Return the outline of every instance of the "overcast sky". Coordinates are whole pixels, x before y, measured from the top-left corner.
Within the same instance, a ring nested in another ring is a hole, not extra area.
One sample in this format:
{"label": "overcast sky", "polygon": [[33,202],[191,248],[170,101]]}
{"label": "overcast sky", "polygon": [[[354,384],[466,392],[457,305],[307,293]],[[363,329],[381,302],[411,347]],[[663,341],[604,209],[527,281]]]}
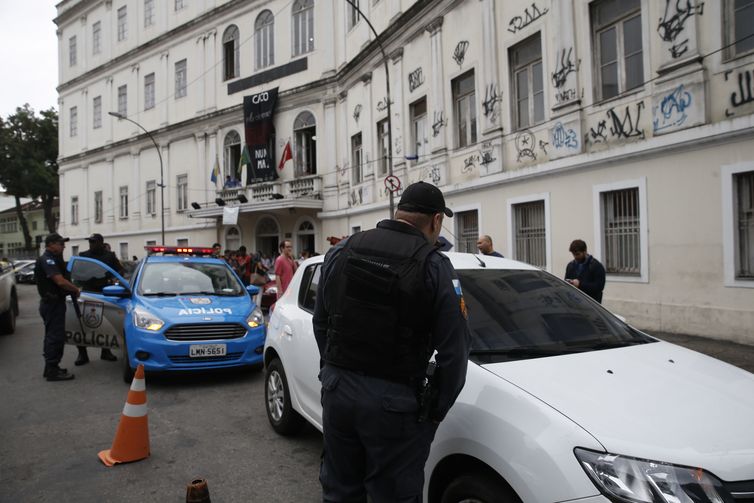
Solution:
{"label": "overcast sky", "polygon": [[52,107],[57,108],[57,97],[58,71],[56,26],[53,21],[56,15],[55,5],[60,0],[0,0],[0,69],[2,76],[0,80],[0,115],[4,118],[15,112],[16,107],[29,103],[37,112]]}

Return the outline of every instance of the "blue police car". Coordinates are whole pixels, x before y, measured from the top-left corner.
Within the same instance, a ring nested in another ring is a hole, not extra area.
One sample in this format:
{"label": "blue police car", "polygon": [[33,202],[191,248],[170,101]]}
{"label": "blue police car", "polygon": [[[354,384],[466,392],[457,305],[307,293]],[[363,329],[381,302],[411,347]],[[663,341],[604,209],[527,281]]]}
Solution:
{"label": "blue police car", "polygon": [[266,331],[262,312],[253,299],[260,289],[255,286],[245,286],[226,262],[210,256],[212,248],[154,247],[146,247],[148,256],[139,262],[128,280],[103,263],[94,259],[76,256],[67,263],[71,281],[83,290],[78,302],[78,310],[69,305],[66,314],[66,343],[122,350],[124,379],[129,383],[137,364],[142,363],[147,371],[193,370],[243,366],[255,366],[261,364]]}

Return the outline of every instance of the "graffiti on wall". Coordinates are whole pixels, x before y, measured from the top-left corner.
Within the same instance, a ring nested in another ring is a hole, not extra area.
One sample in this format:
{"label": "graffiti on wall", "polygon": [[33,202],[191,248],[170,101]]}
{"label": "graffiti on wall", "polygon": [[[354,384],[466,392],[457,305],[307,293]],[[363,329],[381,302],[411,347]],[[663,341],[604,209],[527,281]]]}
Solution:
{"label": "graffiti on wall", "polygon": [[551,136],[552,144],[555,149],[579,149],[579,143],[578,136],[574,129],[565,127],[561,122],[557,122],[551,131]]}
{"label": "graffiti on wall", "polygon": [[[752,87],[752,82],[754,78],[753,74],[754,70],[744,70],[742,71],[738,71],[737,76],[738,89],[733,91],[730,96],[730,103],[733,108],[737,108],[750,103],[754,102],[754,93]],[[730,75],[734,72],[730,70],[724,73],[725,81],[728,81]],[[726,118],[735,114],[726,107],[725,112]]]}
{"label": "graffiti on wall", "polygon": [[665,0],[665,7],[663,17],[660,18],[657,30],[661,39],[672,44],[669,50],[673,58],[679,58],[688,51],[688,37],[684,37],[683,34],[687,20],[694,15],[703,15],[704,2],[696,0]]}
{"label": "graffiti on wall", "polygon": [[362,109],[362,105],[361,104],[357,104],[354,108],[353,113],[353,117],[356,122],[360,121],[359,120]]}
{"label": "graffiti on wall", "polygon": [[528,130],[523,130],[516,135],[515,142],[515,146],[517,150],[517,162],[521,162],[523,159],[536,160],[537,156],[534,150],[536,143],[536,139],[533,133]]}
{"label": "graffiti on wall", "polygon": [[447,121],[445,117],[444,111],[436,112],[434,114],[434,121],[432,125],[433,137],[437,137],[441,132],[441,128],[447,125]]}
{"label": "graffiti on wall", "polygon": [[485,166],[492,163],[497,160],[493,152],[494,146],[489,142],[484,142],[480,150],[464,159],[464,165],[461,169],[461,172],[465,174],[471,172],[477,165],[481,166]]}
{"label": "graffiti on wall", "polygon": [[576,67],[572,58],[573,46],[566,51],[565,47],[561,52],[555,71],[552,74],[552,79],[554,87],[559,89],[565,85],[568,75],[576,70]]}
{"label": "graffiti on wall", "polygon": [[622,139],[629,139],[634,138],[645,139],[645,134],[644,129],[640,127],[641,113],[645,106],[644,101],[635,104],[635,108],[632,109],[631,105],[627,105],[622,113],[611,107],[606,113],[607,118],[598,122],[595,128],[591,126],[589,130],[585,135],[585,142],[593,144],[600,143],[604,143],[608,141],[608,133],[611,138]]}
{"label": "graffiti on wall", "polygon": [[485,90],[485,98],[482,104],[484,115],[493,123],[497,122],[499,116],[498,103],[503,99],[499,93],[497,84],[489,84]]}
{"label": "graffiti on wall", "polygon": [[469,46],[469,41],[462,40],[457,44],[453,54],[453,58],[456,63],[460,66],[462,66],[465,58],[465,55]]}
{"label": "graffiti on wall", "polygon": [[681,84],[663,97],[659,105],[654,111],[653,124],[653,131],[658,132],[670,128],[682,125],[688,117],[686,111],[692,104],[693,98],[691,93],[685,89],[684,84]]}
{"label": "graffiti on wall", "polygon": [[409,91],[412,92],[419,87],[425,82],[422,69],[421,67],[420,67],[408,74],[409,87]]}
{"label": "graffiti on wall", "polygon": [[[385,97],[379,101],[378,102],[376,106],[377,111],[381,112],[387,110],[388,106],[388,101]],[[391,105],[395,104],[394,103],[391,99],[390,104]]]}
{"label": "graffiti on wall", "polygon": [[550,10],[547,8],[540,10],[534,1],[531,6],[526,8],[522,16],[514,16],[509,23],[508,31],[514,34],[523,29],[546,14]]}

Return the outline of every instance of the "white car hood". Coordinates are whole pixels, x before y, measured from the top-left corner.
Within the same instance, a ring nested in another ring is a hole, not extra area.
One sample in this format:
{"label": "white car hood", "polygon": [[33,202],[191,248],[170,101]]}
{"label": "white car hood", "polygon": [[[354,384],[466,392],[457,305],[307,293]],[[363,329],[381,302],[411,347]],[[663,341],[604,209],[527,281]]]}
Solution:
{"label": "white car hood", "polygon": [[725,481],[754,480],[754,374],[693,351],[666,342],[657,342],[643,345],[576,354],[482,365],[488,370],[525,390],[556,409],[588,431],[611,453],[704,468]]}

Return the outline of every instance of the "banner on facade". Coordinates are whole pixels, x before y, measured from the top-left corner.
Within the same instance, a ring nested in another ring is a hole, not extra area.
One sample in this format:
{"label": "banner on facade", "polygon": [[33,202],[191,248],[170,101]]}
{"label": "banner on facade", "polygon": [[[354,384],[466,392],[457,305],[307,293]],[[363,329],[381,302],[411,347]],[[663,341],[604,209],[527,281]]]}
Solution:
{"label": "banner on facade", "polygon": [[261,92],[254,95],[244,97],[244,113],[245,141],[250,153],[251,162],[247,171],[246,185],[259,182],[275,180],[278,178],[274,163],[275,155],[275,132],[273,118],[278,92],[278,87],[271,90]]}
{"label": "banner on facade", "polygon": [[238,218],[239,212],[239,206],[232,207],[224,206],[223,209],[223,225],[237,225]]}

